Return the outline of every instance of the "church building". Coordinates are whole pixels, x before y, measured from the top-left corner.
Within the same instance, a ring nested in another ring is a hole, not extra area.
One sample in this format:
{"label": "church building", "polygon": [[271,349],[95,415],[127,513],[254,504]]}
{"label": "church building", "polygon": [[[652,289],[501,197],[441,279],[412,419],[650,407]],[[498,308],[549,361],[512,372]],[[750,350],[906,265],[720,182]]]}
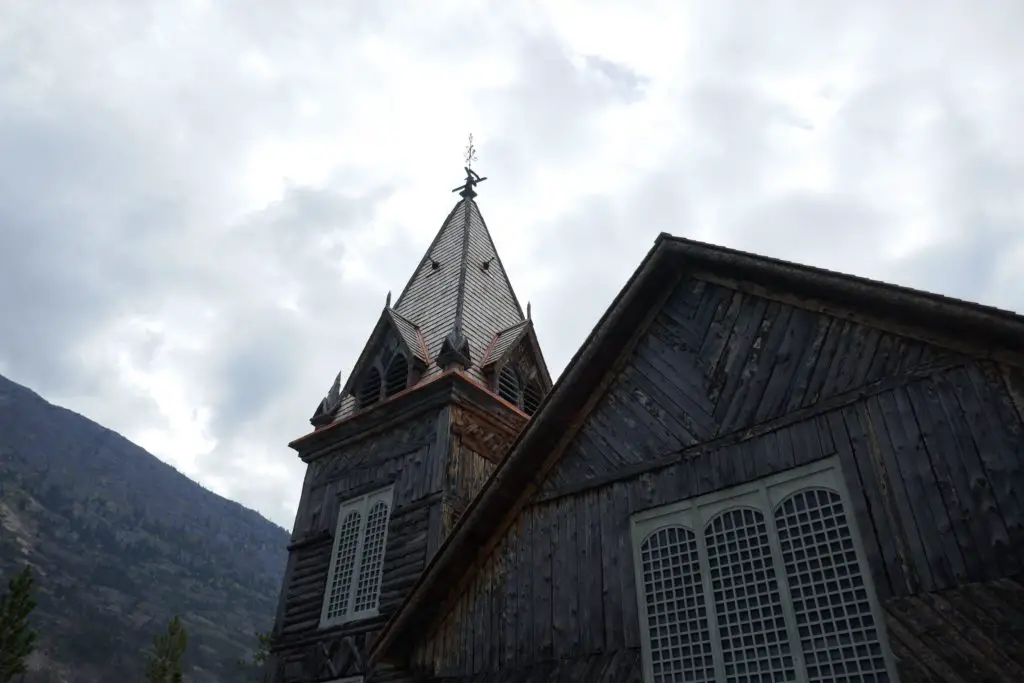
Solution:
{"label": "church building", "polygon": [[662,234],[553,386],[529,311],[520,306],[474,197],[481,178],[469,169],[458,200],[400,296],[386,304],[350,374],[339,375],[311,419],[314,430],[290,444],[307,466],[272,638],[268,677],[273,683],[456,683],[883,682],[1024,682],[1024,317],[993,308]]}

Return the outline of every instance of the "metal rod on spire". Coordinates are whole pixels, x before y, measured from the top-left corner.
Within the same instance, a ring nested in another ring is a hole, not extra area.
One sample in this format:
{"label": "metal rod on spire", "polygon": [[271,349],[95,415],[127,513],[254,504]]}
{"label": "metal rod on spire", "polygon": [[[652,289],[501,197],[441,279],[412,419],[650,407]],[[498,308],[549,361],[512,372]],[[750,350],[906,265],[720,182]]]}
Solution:
{"label": "metal rod on spire", "polygon": [[465,164],[464,169],[466,173],[466,182],[462,185],[452,190],[452,192],[459,192],[463,198],[472,198],[476,196],[475,186],[479,183],[485,181],[487,177],[480,177],[471,167],[473,162],[477,160],[476,149],[473,143],[473,135],[470,133],[468,143],[465,149],[464,158]]}
{"label": "metal rod on spire", "polygon": [[473,143],[473,135],[471,132],[468,137],[468,143],[465,149],[464,158],[467,167],[471,168],[473,162],[477,160],[476,153],[476,149]]}

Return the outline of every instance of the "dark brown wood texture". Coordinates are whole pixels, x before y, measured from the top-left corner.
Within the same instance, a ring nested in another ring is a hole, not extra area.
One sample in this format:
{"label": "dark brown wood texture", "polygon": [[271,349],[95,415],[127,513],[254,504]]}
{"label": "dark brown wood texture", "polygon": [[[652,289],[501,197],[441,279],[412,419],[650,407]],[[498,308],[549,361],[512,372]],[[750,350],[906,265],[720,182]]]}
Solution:
{"label": "dark brown wood texture", "polygon": [[[277,681],[314,681],[333,672],[363,673],[365,648],[414,583],[454,519],[445,519],[446,510],[461,510],[484,483],[524,419],[495,403],[487,407],[452,404],[375,432],[362,439],[350,438],[345,444],[312,461],[295,525],[281,607],[275,631]],[[338,508],[344,500],[390,485],[395,489],[384,561],[380,602],[380,616],[327,629],[318,630]],[[358,652],[358,659],[344,659],[341,652],[349,652],[352,642]],[[386,680],[384,673],[376,671],[372,680]],[[505,411],[510,415],[491,415],[494,409]]]}
{"label": "dark brown wood texture", "polygon": [[453,600],[431,634],[413,649],[411,668],[432,675],[464,676],[505,668],[523,668],[545,660],[636,650],[640,641],[628,519],[634,512],[710,492],[833,455],[839,459],[878,595],[894,611],[907,596],[944,590],[970,582],[997,581],[1023,569],[1024,525],[1018,491],[1024,490],[1024,437],[1012,371],[993,362],[970,357],[860,323],[691,279],[678,288],[530,505],[472,575],[470,586]]}

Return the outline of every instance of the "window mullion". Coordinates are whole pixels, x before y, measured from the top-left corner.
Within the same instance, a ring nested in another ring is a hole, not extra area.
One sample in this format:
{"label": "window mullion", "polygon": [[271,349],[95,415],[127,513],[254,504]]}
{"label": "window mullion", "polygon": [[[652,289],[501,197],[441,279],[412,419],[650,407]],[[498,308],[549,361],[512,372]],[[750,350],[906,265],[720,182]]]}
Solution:
{"label": "window mullion", "polygon": [[360,504],[360,528],[357,536],[357,540],[351,585],[349,589],[349,609],[348,614],[350,617],[355,614],[356,597],[362,565],[362,560],[363,550],[368,521],[367,519],[369,504],[369,496],[366,496]]}
{"label": "window mullion", "polygon": [[705,599],[705,608],[714,664],[715,675],[716,681],[725,681],[725,674],[724,659],[721,644],[711,576],[711,571],[704,531],[704,521],[701,507],[694,506],[692,510],[692,526],[697,542],[701,578]]}
{"label": "window mullion", "polygon": [[794,659],[794,669],[798,683],[807,683],[806,667],[803,656],[802,641],[800,635],[789,587],[789,582],[779,540],[778,530],[775,521],[774,510],[765,487],[761,487],[758,491],[759,502],[765,512],[766,528],[769,540],[778,588],[790,643],[790,651]]}

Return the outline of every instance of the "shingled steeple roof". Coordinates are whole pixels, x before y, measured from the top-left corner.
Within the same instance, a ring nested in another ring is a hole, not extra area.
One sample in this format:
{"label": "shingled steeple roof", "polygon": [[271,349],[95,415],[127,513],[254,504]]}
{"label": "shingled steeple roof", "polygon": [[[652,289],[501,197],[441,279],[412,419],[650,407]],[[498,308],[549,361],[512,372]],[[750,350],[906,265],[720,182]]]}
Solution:
{"label": "shingled steeple roof", "polygon": [[[460,195],[393,307],[389,298],[379,321],[343,388],[339,377],[311,420],[316,427],[325,426],[391,394],[383,379],[380,392],[375,392],[376,373],[385,375],[396,349],[409,359],[408,389],[448,370],[457,370],[529,414],[536,406],[535,398],[551,389],[551,381],[530,318],[524,315],[476,201],[475,185],[485,180],[467,167],[466,184],[454,190]],[[366,400],[359,398],[361,388],[369,386],[371,393]],[[507,375],[502,383],[498,380],[502,371]]]}
{"label": "shingled steeple roof", "polygon": [[426,373],[439,372],[453,364],[480,378],[481,363],[495,335],[526,320],[475,199],[471,184],[467,183],[460,199],[449,214],[393,308],[418,326],[434,362]]}

